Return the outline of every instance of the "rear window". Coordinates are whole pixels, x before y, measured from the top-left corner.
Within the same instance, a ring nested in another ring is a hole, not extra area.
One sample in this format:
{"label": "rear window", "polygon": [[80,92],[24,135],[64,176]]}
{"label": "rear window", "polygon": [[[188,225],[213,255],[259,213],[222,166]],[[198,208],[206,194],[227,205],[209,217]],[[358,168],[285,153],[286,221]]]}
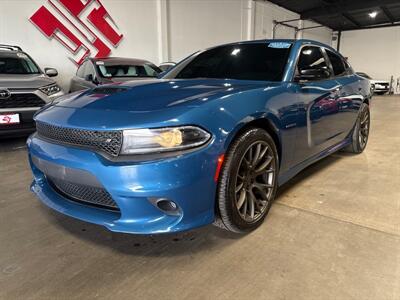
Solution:
{"label": "rear window", "polygon": [[292,45],[288,43],[273,42],[269,43],[240,44],[220,46],[194,55],[178,66],[164,78],[190,79],[195,78],[207,78],[230,79],[246,80],[267,81],[281,81]]}
{"label": "rear window", "polygon": [[119,64],[113,65],[97,64],[97,67],[101,76],[104,77],[156,77],[158,74],[158,70],[150,65],[145,64],[143,65]]}
{"label": "rear window", "polygon": [[0,57],[0,74],[38,74],[41,72],[37,66],[27,55],[22,53],[18,53],[18,54],[14,56],[10,56]]}

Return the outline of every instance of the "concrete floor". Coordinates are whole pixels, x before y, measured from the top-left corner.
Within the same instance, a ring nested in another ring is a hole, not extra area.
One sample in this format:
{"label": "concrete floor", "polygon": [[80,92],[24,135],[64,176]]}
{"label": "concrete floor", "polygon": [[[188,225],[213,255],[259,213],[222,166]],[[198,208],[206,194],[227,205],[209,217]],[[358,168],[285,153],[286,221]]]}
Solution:
{"label": "concrete floor", "polygon": [[253,233],[238,237],[211,226],[181,234],[144,237],[112,233],[100,227],[65,217],[44,207],[27,189],[32,179],[27,163],[23,140],[0,141],[0,299],[87,299],[91,298],[136,299],[341,299],[400,299],[400,97],[376,97],[372,106],[372,130],[368,147],[363,154],[356,156],[339,153],[327,158],[304,171],[283,187],[264,224]]}

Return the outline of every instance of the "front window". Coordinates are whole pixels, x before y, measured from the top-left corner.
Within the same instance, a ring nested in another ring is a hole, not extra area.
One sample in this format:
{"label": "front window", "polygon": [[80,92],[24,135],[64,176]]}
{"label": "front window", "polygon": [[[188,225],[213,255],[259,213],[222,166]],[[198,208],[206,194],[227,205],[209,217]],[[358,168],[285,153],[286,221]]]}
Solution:
{"label": "front window", "polygon": [[200,78],[232,79],[243,80],[270,81],[280,81],[282,80],[291,47],[291,43],[273,42],[268,43],[241,44],[220,46],[194,55],[179,65],[173,70],[167,74],[165,78],[187,79]]}
{"label": "front window", "polygon": [[158,70],[150,65],[146,64],[142,65],[120,64],[114,64],[110,65],[97,63],[97,67],[101,76],[106,78],[121,77],[156,77],[158,73]]}
{"label": "front window", "polygon": [[16,56],[12,56],[0,57],[0,74],[39,74],[40,72],[39,68],[37,66],[27,55],[18,53]]}

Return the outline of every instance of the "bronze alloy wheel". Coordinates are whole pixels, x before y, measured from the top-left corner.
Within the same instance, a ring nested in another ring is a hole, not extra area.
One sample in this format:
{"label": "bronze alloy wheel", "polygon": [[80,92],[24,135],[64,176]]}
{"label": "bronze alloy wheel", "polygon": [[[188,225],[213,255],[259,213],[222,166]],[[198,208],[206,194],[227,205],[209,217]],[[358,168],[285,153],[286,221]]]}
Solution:
{"label": "bronze alloy wheel", "polygon": [[242,157],[238,171],[237,171],[235,187],[235,200],[237,211],[244,221],[249,222],[254,222],[262,216],[271,200],[276,174],[276,162],[271,149],[265,141],[259,141],[250,145]]}
{"label": "bronze alloy wheel", "polygon": [[279,161],[276,146],[274,141],[267,131],[259,128],[249,128],[241,133],[231,144],[226,154],[219,178],[217,196],[217,214],[215,224],[230,231],[241,233],[248,232],[256,228],[261,225],[269,210],[277,189],[277,176],[279,169]]}

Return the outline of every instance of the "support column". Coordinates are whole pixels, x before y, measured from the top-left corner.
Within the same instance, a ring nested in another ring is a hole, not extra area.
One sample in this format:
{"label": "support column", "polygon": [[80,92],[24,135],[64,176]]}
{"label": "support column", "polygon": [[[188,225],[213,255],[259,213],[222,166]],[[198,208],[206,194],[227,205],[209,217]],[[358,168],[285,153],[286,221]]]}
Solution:
{"label": "support column", "polygon": [[159,63],[165,62],[171,60],[170,47],[170,30],[169,1],[171,0],[157,0],[157,20],[158,42],[158,51]]}

